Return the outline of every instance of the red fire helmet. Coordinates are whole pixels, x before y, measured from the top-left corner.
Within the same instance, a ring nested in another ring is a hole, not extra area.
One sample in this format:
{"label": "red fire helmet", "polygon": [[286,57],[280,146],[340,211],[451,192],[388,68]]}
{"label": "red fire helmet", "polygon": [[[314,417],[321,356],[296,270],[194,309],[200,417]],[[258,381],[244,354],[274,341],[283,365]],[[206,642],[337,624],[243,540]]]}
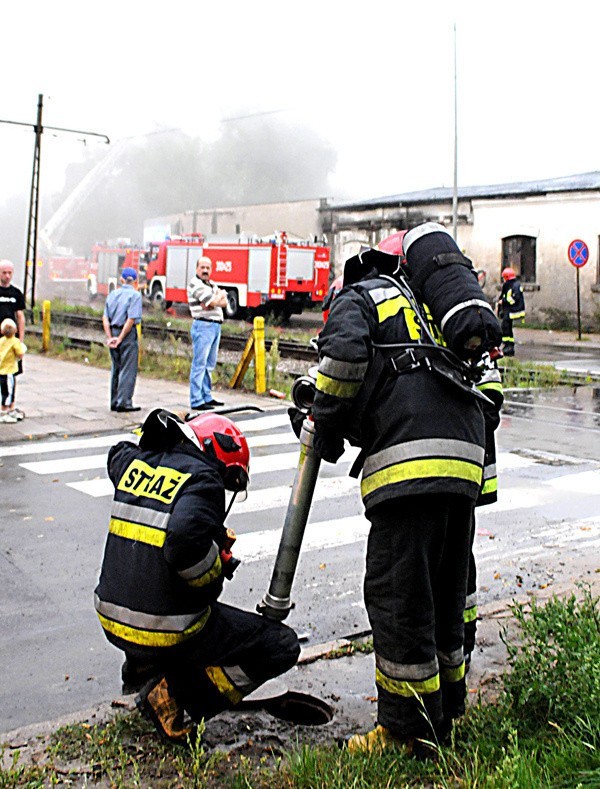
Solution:
{"label": "red fire helmet", "polygon": [[233,421],[223,415],[212,413],[206,413],[198,416],[186,423],[193,431],[199,441],[203,451],[213,451],[216,457],[227,466],[224,477],[225,489],[233,491],[241,491],[246,490],[249,480],[250,453],[247,441],[242,432]]}
{"label": "red fire helmet", "polygon": [[378,243],[377,248],[378,249],[389,254],[400,255],[404,263],[404,254],[402,245],[402,241],[407,231],[403,230],[392,234],[383,239]]}
{"label": "red fire helmet", "polygon": [[502,270],[502,274],[501,275],[504,281],[506,281],[511,280],[516,278],[516,273],[511,267],[507,267]]}

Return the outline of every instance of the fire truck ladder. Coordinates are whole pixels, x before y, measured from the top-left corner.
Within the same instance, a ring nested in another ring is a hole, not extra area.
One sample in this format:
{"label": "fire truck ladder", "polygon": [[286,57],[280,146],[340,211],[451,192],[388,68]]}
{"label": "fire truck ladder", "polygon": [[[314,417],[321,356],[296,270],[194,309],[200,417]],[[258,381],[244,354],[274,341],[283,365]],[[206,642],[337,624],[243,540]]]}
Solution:
{"label": "fire truck ladder", "polygon": [[279,242],[277,246],[277,256],[276,279],[275,283],[276,287],[284,288],[287,283],[287,244]]}

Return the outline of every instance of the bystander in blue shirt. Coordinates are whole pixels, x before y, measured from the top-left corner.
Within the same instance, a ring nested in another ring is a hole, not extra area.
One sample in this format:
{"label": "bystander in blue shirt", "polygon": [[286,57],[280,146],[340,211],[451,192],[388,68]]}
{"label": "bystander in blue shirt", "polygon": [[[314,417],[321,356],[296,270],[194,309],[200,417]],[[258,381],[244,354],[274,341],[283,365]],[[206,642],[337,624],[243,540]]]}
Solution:
{"label": "bystander in blue shirt", "polygon": [[137,280],[137,273],[135,269],[126,266],[121,273],[121,287],[107,295],[103,317],[103,325],[112,362],[111,377],[110,406],[112,411],[123,412],[137,411],[141,409],[131,404],[138,371],[138,336],[135,326],[141,322],[142,312],[142,297],[133,285]]}

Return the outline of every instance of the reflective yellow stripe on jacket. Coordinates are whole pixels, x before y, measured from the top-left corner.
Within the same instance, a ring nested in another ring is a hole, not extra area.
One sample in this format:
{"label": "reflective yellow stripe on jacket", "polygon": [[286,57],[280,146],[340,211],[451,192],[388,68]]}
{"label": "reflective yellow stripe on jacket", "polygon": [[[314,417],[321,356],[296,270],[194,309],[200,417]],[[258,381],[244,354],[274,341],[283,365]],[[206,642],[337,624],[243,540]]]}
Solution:
{"label": "reflective yellow stripe on jacket", "polygon": [[368,457],[364,465],[361,489],[363,498],[383,487],[398,483],[427,478],[455,478],[480,486],[482,478],[482,469],[484,458],[484,449],[477,445],[462,441],[446,439],[421,439],[400,444],[387,448]]}
{"label": "reflective yellow stripe on jacket", "polygon": [[210,615],[210,606],[200,613],[171,615],[154,615],[136,611],[101,600],[95,594],[95,607],[102,626],[106,631],[126,641],[144,646],[155,647],[168,647],[181,643],[202,630]]}
{"label": "reflective yellow stripe on jacket", "polygon": [[201,587],[220,577],[222,570],[222,564],[219,549],[214,540],[208,553],[203,559],[191,567],[178,571],[178,574],[190,585],[194,587]]}
{"label": "reflective yellow stripe on jacket", "polygon": [[109,532],[123,538],[145,543],[157,547],[163,547],[166,537],[166,531],[169,520],[171,514],[118,501],[113,501],[109,526]]}
{"label": "reflective yellow stripe on jacket", "polygon": [[368,367],[368,363],[347,362],[324,356],[320,361],[318,368],[316,386],[317,390],[331,396],[350,399],[356,396],[363,382]]}

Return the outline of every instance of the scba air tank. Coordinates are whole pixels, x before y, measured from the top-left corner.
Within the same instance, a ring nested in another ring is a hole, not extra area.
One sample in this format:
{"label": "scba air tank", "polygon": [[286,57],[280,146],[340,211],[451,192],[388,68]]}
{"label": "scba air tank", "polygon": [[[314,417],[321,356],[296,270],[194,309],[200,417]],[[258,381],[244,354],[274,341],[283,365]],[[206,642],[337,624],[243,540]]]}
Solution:
{"label": "scba air tank", "polygon": [[447,346],[463,360],[478,359],[482,354],[500,346],[502,337],[500,325],[492,309],[486,300],[470,260],[461,253],[455,241],[442,225],[430,222],[418,226],[407,232],[403,239],[403,248],[407,263],[402,268],[407,274],[410,287],[420,300],[428,306],[435,322],[441,331]]}

